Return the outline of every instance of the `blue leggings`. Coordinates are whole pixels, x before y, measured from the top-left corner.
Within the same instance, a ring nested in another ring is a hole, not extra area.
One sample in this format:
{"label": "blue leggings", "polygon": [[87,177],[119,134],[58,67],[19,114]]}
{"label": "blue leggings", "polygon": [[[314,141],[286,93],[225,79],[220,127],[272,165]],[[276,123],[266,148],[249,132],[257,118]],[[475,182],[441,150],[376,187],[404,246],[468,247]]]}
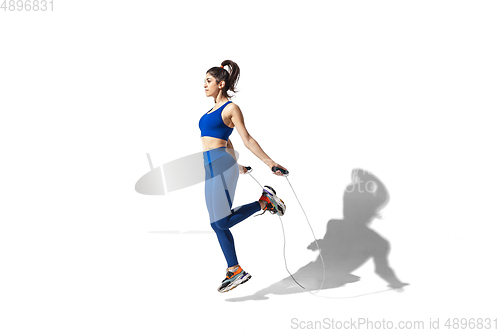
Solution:
{"label": "blue leggings", "polygon": [[221,147],[204,152],[205,174],[205,193],[206,203],[210,218],[211,226],[216,234],[222,250],[227,262],[228,268],[238,264],[233,237],[229,229],[233,226],[257,212],[261,209],[260,204],[258,201],[232,209],[232,205],[235,193],[237,181],[239,176],[239,169],[235,159],[226,151],[225,147]]}

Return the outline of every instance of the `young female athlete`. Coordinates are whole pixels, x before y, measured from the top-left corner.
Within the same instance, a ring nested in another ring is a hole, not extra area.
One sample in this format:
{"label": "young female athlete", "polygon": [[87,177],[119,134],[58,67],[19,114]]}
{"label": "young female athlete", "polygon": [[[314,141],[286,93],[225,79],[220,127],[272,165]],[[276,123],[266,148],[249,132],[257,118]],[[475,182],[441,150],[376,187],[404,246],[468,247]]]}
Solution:
{"label": "young female athlete", "polygon": [[[245,126],[243,116],[239,107],[229,100],[232,96],[228,96],[228,91],[234,92],[240,71],[238,66],[234,61],[224,60],[219,67],[212,67],[207,71],[204,83],[206,96],[214,98],[215,106],[200,118],[199,125],[204,154],[205,174],[205,194],[211,225],[216,234],[227,263],[226,277],[218,288],[218,292],[226,292],[247,281],[252,277],[239,266],[235,250],[234,240],[229,228],[244,220],[260,210],[269,211],[283,216],[286,208],[282,200],[277,197],[275,191],[270,186],[266,186],[259,200],[233,209],[232,205],[239,173],[246,173],[248,169],[237,164],[233,146],[229,138],[234,128],[236,128],[246,147],[272,169],[276,167],[287,170],[275,162],[265,153],[257,142],[248,132]],[[276,170],[274,174],[282,176],[281,170]],[[229,71],[223,68],[228,67]]]}

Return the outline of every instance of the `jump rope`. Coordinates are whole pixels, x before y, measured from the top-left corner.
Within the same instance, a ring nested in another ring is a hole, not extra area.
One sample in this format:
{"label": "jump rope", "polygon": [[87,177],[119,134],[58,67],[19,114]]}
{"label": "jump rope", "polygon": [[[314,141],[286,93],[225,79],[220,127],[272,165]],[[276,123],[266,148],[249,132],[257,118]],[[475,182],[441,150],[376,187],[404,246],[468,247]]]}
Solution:
{"label": "jump rope", "polygon": [[[286,249],[286,241],[285,232],[282,220],[280,215],[278,215],[280,220],[283,234],[283,256],[286,270],[290,276],[295,282],[300,287],[313,295],[319,292],[322,288],[325,281],[325,267],[323,257],[322,257],[320,248],[311,225],[308,219],[307,215],[298,198],[296,193],[293,188],[288,178],[289,172],[281,168],[276,167],[272,167],[272,171],[275,172],[279,170],[283,175],[286,179],[290,186],[303,212],[310,229],[315,241],[318,251],[320,259],[321,258],[323,269],[323,279],[321,285],[319,289],[313,292],[307,289],[298,282],[289,271],[287,264],[285,251]],[[246,166],[247,172],[243,174],[249,174],[265,192],[267,190],[251,175],[252,167]]]}

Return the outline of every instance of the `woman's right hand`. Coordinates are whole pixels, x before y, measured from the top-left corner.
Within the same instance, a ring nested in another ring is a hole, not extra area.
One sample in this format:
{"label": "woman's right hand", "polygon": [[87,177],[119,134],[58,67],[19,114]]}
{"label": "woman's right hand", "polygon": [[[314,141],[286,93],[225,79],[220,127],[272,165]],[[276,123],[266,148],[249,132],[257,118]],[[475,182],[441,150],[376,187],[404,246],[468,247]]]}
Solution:
{"label": "woman's right hand", "polygon": [[244,174],[248,172],[248,169],[247,168],[243,166],[238,164],[239,170],[239,174]]}

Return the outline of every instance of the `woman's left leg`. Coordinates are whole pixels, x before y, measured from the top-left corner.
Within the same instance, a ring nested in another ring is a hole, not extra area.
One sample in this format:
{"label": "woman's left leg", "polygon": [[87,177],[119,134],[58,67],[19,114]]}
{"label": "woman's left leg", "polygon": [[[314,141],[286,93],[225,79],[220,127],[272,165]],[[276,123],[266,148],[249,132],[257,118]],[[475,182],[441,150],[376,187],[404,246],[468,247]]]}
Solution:
{"label": "woman's left leg", "polygon": [[231,210],[231,214],[228,216],[219,220],[214,223],[219,228],[223,230],[227,230],[233,226],[244,220],[257,212],[261,210],[261,205],[258,200],[254,202],[244,205]]}
{"label": "woman's left leg", "polygon": [[238,165],[229,154],[213,162],[212,166],[215,178],[213,184],[213,194],[212,199],[214,211],[214,222],[221,230],[226,230],[249,217],[255,213],[261,210],[261,204],[257,201],[232,209],[239,173]]}
{"label": "woman's left leg", "polygon": [[229,228],[242,221],[261,209],[260,203],[258,201],[232,209],[239,172],[238,166],[234,159],[230,154],[226,155],[209,164],[210,179],[208,181],[210,193],[205,193],[210,197],[206,199],[210,204],[212,209],[211,224],[212,229],[216,232],[220,245],[229,267],[232,267],[238,264],[235,249],[234,240]]}
{"label": "woman's left leg", "polygon": [[213,219],[211,225],[217,236],[220,245],[227,262],[228,268],[226,271],[226,276],[217,290],[220,292],[226,292],[249,280],[252,276],[246,272],[238,265],[233,236],[229,229],[229,225],[236,225],[235,218],[240,219],[245,214],[241,214],[240,210],[246,211],[246,209],[237,209],[238,215],[231,209],[236,188],[236,185],[239,174],[238,166],[233,157],[228,154],[209,164],[211,178],[210,180],[212,195],[210,200],[213,210]]}

